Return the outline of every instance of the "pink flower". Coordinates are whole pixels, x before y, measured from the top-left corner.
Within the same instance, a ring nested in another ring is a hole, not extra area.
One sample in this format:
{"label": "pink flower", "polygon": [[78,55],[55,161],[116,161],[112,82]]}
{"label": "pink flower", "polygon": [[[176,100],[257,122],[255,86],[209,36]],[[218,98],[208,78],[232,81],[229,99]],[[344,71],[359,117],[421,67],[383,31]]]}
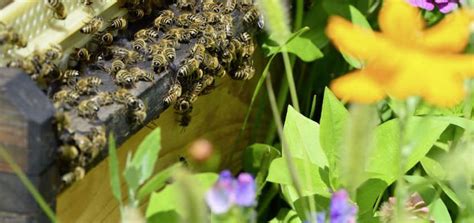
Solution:
{"label": "pink flower", "polygon": [[436,6],[442,13],[448,13],[458,8],[458,3],[461,1],[457,0],[407,0],[409,4],[410,4],[417,7],[430,11],[434,10]]}

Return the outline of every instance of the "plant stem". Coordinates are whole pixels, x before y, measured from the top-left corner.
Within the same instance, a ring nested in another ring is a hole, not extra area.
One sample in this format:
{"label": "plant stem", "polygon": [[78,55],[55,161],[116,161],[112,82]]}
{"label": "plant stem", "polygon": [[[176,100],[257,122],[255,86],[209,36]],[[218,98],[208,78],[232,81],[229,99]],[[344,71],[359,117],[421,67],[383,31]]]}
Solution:
{"label": "plant stem", "polygon": [[300,112],[300,110],[296,90],[292,68],[293,67],[289,57],[288,52],[287,53],[285,48],[282,53],[283,57],[284,64],[286,72],[287,82],[288,80],[288,85],[292,102],[293,105],[296,111]]}
{"label": "plant stem", "polygon": [[303,18],[304,4],[304,0],[297,0],[296,3],[296,10],[294,24],[294,29],[295,31],[300,29],[302,25]]}
{"label": "plant stem", "polygon": [[0,145],[0,156],[8,163],[10,167],[15,173],[23,184],[32,195],[35,200],[50,220],[54,223],[58,222],[54,213],[48,204],[44,199],[39,192],[27,177],[25,174],[18,165],[13,159],[3,146]]}

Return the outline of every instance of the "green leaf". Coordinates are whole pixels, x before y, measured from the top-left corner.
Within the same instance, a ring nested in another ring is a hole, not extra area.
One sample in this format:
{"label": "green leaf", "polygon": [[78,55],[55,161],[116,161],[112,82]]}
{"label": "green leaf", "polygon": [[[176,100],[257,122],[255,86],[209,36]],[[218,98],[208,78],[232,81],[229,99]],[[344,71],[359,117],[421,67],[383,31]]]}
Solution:
{"label": "green leaf", "polygon": [[[375,178],[379,178],[390,184],[397,179],[400,162],[400,131],[398,119],[394,119],[383,124],[378,127],[375,132],[375,137],[376,145],[373,152],[370,157],[366,170]],[[407,157],[405,161],[404,172],[410,169],[424,157],[432,147],[442,133],[447,127],[449,123],[429,117],[410,117],[405,130],[406,134],[406,138],[411,140],[405,153]]]}
{"label": "green leaf", "polygon": [[360,216],[364,215],[369,212],[372,217],[374,213],[373,208],[376,201],[379,196],[382,196],[383,193],[388,186],[385,182],[379,179],[370,179],[366,181],[357,189],[356,201],[359,210],[358,213],[359,217]]}
{"label": "green leaf", "polygon": [[423,168],[429,176],[434,178],[438,180],[443,180],[446,178],[446,174],[444,169],[439,162],[429,157],[425,156],[420,160],[423,167]]}
{"label": "green leaf", "polygon": [[297,213],[294,211],[289,209],[283,208],[282,210],[281,208],[276,217],[269,221],[271,223],[300,223],[301,221],[298,217]]}
{"label": "green leaf", "polygon": [[[288,108],[283,131],[287,141],[288,149],[291,153],[291,157],[298,158],[310,161],[313,164],[323,168],[328,166],[328,161],[324,152],[321,147],[320,142],[318,137],[320,133],[320,128],[318,124],[310,119],[305,117],[289,106]],[[282,154],[285,156],[289,154]]]}
{"label": "green leaf", "polygon": [[430,215],[433,219],[435,223],[436,222],[451,223],[452,221],[449,212],[446,206],[443,202],[441,198],[437,198],[428,205],[428,207],[430,211]]}
{"label": "green leaf", "polygon": [[162,222],[171,223],[182,223],[183,221],[183,220],[178,214],[176,211],[166,211],[164,212],[160,212],[148,218],[147,219],[147,223],[164,223]]}
{"label": "green leaf", "polygon": [[328,15],[322,6],[322,1],[315,1],[310,9],[304,14],[304,18],[303,25],[312,28],[306,33],[302,35],[311,40],[317,47],[322,48],[327,45],[329,41],[325,33],[325,29],[328,17]]}
{"label": "green leaf", "polygon": [[138,200],[140,201],[147,198],[147,196],[151,194],[151,193],[160,189],[166,185],[167,181],[168,180],[172,177],[173,173],[183,165],[181,163],[177,163],[159,172],[155,175],[141,187],[140,188],[137,195]]}
{"label": "green leaf", "polygon": [[252,173],[254,175],[258,190],[256,191],[260,192],[265,185],[265,180],[268,174],[268,172],[271,162],[276,158],[281,156],[280,152],[275,148],[271,146],[264,144],[254,144],[244,150],[244,154],[243,167],[245,172]]}
{"label": "green leaf", "polygon": [[284,44],[280,45],[272,40],[272,36],[269,37],[266,42],[262,44],[262,48],[266,51],[266,56],[270,56],[283,52],[292,52],[288,50],[288,45],[296,40],[298,42],[296,39],[301,38],[300,36],[309,30],[310,30],[309,27],[304,27],[299,30],[291,34],[291,36],[286,40]]}
{"label": "green leaf", "polygon": [[124,177],[126,182],[128,186],[129,192],[130,190],[133,194],[137,190],[139,186],[140,172],[135,166],[130,166],[126,168],[124,172]]}
{"label": "green leaf", "polygon": [[119,162],[117,156],[115,139],[112,133],[109,136],[108,144],[109,160],[109,168],[110,182],[112,193],[117,200],[120,204],[121,207],[122,205],[122,198],[120,184],[119,166]]}
{"label": "green leaf", "polygon": [[[329,190],[321,175],[322,169],[316,165],[306,160],[297,158],[293,158],[292,160],[295,166],[295,174],[299,179],[301,183],[302,196],[307,196],[311,195],[318,194],[325,196],[329,196]],[[287,164],[286,160],[283,158],[276,158],[271,164],[269,174],[267,178],[267,181],[284,185],[294,186],[292,180]]]}
{"label": "green leaf", "polygon": [[337,154],[341,147],[345,139],[344,138],[346,123],[348,116],[348,112],[343,105],[328,88],[326,88],[324,94],[321,117],[320,122],[320,143],[328,159],[330,170],[336,172],[337,170],[336,163],[339,158]]}
{"label": "green leaf", "polygon": [[160,129],[156,127],[156,129],[146,136],[146,137],[139,146],[131,162],[131,163],[136,169],[140,171],[139,181],[139,185],[143,184],[151,175],[153,172],[155,164],[161,149],[160,137],[161,137]]}
{"label": "green leaf", "polygon": [[[156,214],[166,212],[174,211],[182,217],[186,214],[187,210],[184,210],[186,206],[184,203],[185,202],[178,184],[171,184],[160,191],[152,193],[149,202],[146,212],[146,217],[148,218],[152,217]],[[217,181],[218,175],[214,173],[199,173],[201,174],[192,175],[193,182],[195,182],[195,188],[203,194]]]}
{"label": "green leaf", "polygon": [[291,41],[287,43],[286,48],[286,50],[290,53],[297,55],[299,58],[305,62],[310,62],[322,57],[323,57],[323,53],[316,47],[310,39],[304,37],[298,36]]}

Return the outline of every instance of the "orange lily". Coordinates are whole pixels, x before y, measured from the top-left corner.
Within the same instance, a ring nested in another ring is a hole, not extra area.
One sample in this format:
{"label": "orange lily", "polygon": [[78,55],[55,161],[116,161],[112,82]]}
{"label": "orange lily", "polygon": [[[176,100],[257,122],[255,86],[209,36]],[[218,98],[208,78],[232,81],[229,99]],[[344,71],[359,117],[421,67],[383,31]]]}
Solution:
{"label": "orange lily", "polygon": [[466,78],[474,76],[474,55],[465,55],[461,54],[468,42],[470,33],[469,27],[474,17],[471,12],[466,9],[459,10],[446,16],[443,20],[433,27],[427,28],[425,23],[418,9],[411,6],[403,0],[385,0],[379,15],[379,24],[382,32],[374,32],[355,25],[340,17],[334,16],[330,18],[326,33],[335,45],[343,52],[364,62],[365,67],[338,78],[331,83],[331,88],[336,95],[344,100],[360,103],[372,103],[382,99],[388,95],[401,99],[411,96],[420,96],[429,103],[440,106],[453,106],[460,102],[465,94],[463,82]]}

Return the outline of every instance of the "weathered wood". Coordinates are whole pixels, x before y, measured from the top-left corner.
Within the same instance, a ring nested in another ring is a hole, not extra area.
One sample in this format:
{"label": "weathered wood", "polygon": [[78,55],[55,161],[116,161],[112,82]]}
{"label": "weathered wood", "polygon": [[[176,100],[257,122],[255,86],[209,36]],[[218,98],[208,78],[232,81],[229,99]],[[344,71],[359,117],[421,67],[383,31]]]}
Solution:
{"label": "weathered wood", "polygon": [[[55,149],[57,145],[52,123],[54,115],[54,109],[51,103],[44,93],[39,90],[34,82],[25,74],[21,70],[6,68],[0,68],[0,143],[27,174],[38,175],[53,163],[55,156]],[[0,160],[0,172],[12,172],[6,161]]]}

